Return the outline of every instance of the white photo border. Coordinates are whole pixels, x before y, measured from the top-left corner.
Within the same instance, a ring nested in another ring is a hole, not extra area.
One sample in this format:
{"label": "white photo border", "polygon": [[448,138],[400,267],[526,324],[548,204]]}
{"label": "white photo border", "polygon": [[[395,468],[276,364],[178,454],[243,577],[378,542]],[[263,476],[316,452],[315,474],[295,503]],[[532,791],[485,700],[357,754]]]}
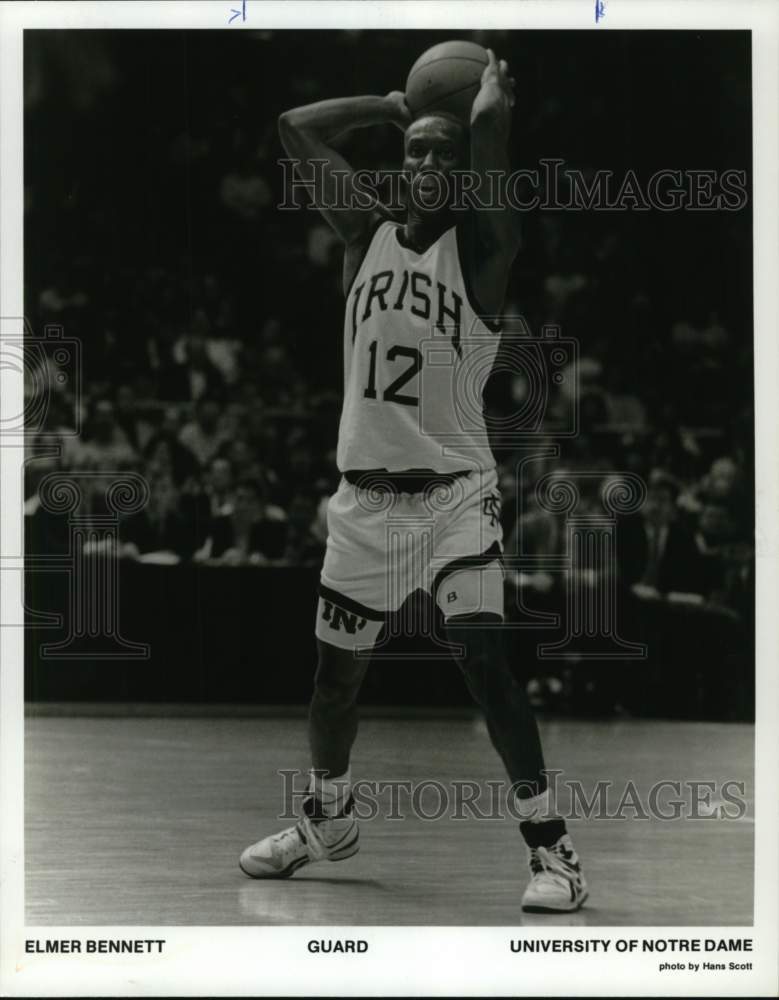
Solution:
{"label": "white photo border", "polygon": [[[47,938],[134,937],[167,940],[163,956],[40,956],[24,954],[24,938],[35,935],[24,924],[23,629],[5,628],[0,636],[0,879],[0,993],[11,996],[134,995],[550,995],[770,995],[778,986],[779,896],[779,699],[777,634],[779,527],[779,348],[779,207],[779,113],[779,5],[774,0],[690,1],[605,0],[605,17],[596,25],[593,0],[482,0],[480,4],[444,2],[247,2],[247,21],[228,26],[230,10],[242,7],[241,0],[135,2],[5,3],[0,13],[0,317],[23,317],[22,36],[25,28],[123,28],[255,30],[266,28],[383,28],[643,30],[672,29],[752,30],[756,469],[756,570],[757,586],[755,907],[753,928],[558,927],[554,928],[380,927],[339,928],[339,935],[368,939],[371,948],[365,956],[329,956],[328,962],[306,952],[305,941],[322,934],[322,927],[46,927]],[[639,953],[559,956],[510,955],[508,939],[519,934],[538,938],[636,940],[651,938],[752,937],[754,971],[719,974],[716,979],[657,972],[657,956]],[[0,447],[0,548],[3,554],[20,554],[21,448]],[[17,620],[22,603],[22,573],[2,573],[0,621]],[[22,373],[1,372],[0,418],[22,411]]]}

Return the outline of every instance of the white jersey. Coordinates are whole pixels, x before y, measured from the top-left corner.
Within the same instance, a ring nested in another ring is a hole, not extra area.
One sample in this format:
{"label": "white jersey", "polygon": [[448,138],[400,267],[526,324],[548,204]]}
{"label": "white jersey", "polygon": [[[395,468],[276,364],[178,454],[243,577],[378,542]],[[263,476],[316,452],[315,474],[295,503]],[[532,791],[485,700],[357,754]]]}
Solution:
{"label": "white jersey", "polygon": [[340,472],[380,469],[396,472],[412,469],[426,469],[445,473],[477,468],[488,471],[496,465],[487,440],[482,397],[484,385],[492,369],[500,340],[498,328],[483,321],[472,306],[460,260],[457,229],[453,226],[422,254],[401,245],[402,226],[389,221],[379,224],[347,296],[344,327],[344,403],[340,422],[337,461]]}

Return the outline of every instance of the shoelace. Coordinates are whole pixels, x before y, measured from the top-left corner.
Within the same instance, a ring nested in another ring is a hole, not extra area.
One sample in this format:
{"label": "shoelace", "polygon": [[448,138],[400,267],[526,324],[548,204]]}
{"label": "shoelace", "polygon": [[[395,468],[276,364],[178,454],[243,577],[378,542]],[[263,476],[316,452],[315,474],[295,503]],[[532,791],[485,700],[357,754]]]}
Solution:
{"label": "shoelace", "polygon": [[284,861],[288,855],[298,850],[300,845],[300,840],[297,827],[291,827],[281,832],[276,839],[276,844]]}
{"label": "shoelace", "polygon": [[312,860],[321,860],[326,857],[327,848],[318,835],[314,825],[309,817],[304,815],[293,830],[298,830],[300,837],[307,849],[309,856]]}
{"label": "shoelace", "polygon": [[532,875],[538,875],[545,871],[554,874],[562,876],[569,880],[573,880],[577,874],[575,864],[566,857],[567,852],[563,847],[555,848],[536,847],[531,849],[529,865]]}
{"label": "shoelace", "polygon": [[544,848],[532,848],[530,852],[530,857],[529,866],[532,874],[535,875],[539,874],[544,871],[546,867],[540,853]]}

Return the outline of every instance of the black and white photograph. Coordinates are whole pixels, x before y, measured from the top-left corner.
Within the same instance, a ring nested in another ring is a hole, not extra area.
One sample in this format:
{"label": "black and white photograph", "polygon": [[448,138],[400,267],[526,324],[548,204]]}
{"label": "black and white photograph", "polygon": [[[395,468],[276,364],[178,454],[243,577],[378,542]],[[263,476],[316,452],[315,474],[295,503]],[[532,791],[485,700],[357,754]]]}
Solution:
{"label": "black and white photograph", "polygon": [[5,995],[531,995],[776,995],[777,971],[777,415],[777,8],[770,4],[692,4],[673,21],[664,3],[458,4],[223,3],[1,5],[4,80],[0,313],[2,544],[3,991]]}

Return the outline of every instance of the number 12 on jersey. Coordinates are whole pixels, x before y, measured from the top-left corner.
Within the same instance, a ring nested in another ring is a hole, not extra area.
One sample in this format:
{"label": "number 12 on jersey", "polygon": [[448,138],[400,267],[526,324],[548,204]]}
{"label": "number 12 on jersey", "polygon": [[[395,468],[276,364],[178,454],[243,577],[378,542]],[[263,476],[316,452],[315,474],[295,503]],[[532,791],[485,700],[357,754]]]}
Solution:
{"label": "number 12 on jersey", "polygon": [[[398,359],[407,359],[410,363],[384,390],[380,397],[385,401],[408,406],[419,406],[419,397],[398,392],[400,389],[421,371],[423,362],[422,354],[418,349],[396,345],[386,350],[386,362],[394,362]],[[375,339],[369,346],[370,356],[368,378],[368,384],[364,391],[365,398],[377,399],[377,361],[378,343]]]}

